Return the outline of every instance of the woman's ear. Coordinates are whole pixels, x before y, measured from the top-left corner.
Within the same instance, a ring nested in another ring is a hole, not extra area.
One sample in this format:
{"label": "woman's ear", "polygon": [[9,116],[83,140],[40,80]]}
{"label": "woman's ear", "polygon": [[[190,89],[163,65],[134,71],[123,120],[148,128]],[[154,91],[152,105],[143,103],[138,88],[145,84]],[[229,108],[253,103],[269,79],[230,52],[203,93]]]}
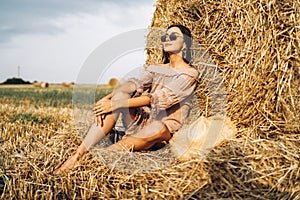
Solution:
{"label": "woman's ear", "polygon": [[186,44],[184,43],[181,49],[181,51],[184,51],[182,52],[186,51],[187,47],[186,49]]}
{"label": "woman's ear", "polygon": [[182,49],[183,50],[187,49],[186,48],[186,43],[184,42]]}

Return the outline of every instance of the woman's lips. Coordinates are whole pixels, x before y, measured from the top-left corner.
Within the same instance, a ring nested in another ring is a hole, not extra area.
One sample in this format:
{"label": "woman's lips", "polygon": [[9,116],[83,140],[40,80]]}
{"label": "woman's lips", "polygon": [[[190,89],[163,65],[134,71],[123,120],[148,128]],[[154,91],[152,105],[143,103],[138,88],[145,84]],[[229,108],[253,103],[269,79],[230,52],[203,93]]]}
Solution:
{"label": "woman's lips", "polygon": [[165,43],[164,46],[167,47],[173,45],[170,43]]}

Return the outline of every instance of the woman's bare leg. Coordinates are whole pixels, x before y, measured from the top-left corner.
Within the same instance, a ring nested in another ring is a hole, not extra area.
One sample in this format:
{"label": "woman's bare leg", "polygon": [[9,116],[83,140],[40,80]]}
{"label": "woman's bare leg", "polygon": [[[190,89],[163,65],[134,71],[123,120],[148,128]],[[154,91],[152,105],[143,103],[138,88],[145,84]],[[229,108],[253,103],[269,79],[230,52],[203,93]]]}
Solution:
{"label": "woman's bare leg", "polygon": [[160,122],[156,121],[147,126],[142,130],[138,133],[132,136],[131,135],[125,136],[122,139],[122,140],[117,143],[110,146],[109,149],[116,150],[127,150],[132,151],[147,150],[154,146],[155,144],[167,141],[171,138],[171,135],[168,129],[165,125]]}
{"label": "woman's bare leg", "polygon": [[[76,153],[69,158],[64,164],[53,172],[54,176],[59,174],[63,171],[67,171],[72,168],[73,168],[77,161],[92,147],[100,141],[104,136],[108,134],[113,127],[114,127],[119,116],[120,112],[113,112],[115,113],[107,114],[103,120],[103,126],[99,126],[95,123],[91,126],[88,132],[80,146],[77,148]],[[131,117],[132,111],[128,110],[130,109],[126,109],[122,111],[125,117],[129,117],[130,119],[126,119],[125,121],[130,121]],[[123,99],[130,98],[130,96],[125,94],[120,94],[115,97],[116,98],[121,98]]]}
{"label": "woman's bare leg", "polygon": [[77,149],[75,154],[70,157],[69,158],[64,164],[53,172],[54,175],[60,174],[62,171],[66,171],[72,168],[73,168],[76,163],[84,154],[88,152],[89,149],[97,143],[112,129],[115,124],[115,118],[117,114],[108,114],[103,121],[103,126],[101,127],[96,125],[98,124],[94,123],[93,123],[84,139],[80,145]]}

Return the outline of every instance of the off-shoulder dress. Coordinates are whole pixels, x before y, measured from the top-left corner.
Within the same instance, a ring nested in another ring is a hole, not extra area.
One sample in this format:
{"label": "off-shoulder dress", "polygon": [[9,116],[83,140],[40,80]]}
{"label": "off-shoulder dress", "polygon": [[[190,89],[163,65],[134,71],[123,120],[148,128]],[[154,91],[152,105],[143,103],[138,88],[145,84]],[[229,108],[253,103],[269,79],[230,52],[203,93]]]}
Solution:
{"label": "off-shoulder dress", "polygon": [[[199,74],[197,70],[192,67],[176,68],[160,65],[149,65],[141,74],[139,77],[131,78],[127,80],[136,84],[136,91],[134,96],[147,95],[151,98],[151,105],[137,108],[136,116],[134,120],[126,129],[125,133],[129,135],[133,135],[137,133],[146,126],[151,128],[151,126],[157,126],[157,121],[166,126],[172,135],[174,133],[180,128],[187,117],[190,109],[193,92],[195,88]],[[156,121],[156,123],[152,122]]]}

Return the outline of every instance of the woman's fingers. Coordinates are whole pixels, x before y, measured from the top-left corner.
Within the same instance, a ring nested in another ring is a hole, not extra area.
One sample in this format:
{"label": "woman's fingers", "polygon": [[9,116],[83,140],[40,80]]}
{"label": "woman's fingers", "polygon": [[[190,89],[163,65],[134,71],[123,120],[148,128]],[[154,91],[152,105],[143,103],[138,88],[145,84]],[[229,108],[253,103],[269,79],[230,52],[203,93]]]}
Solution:
{"label": "woman's fingers", "polygon": [[102,99],[98,101],[98,103],[97,101],[95,105],[101,105],[104,100],[105,102],[105,99]]}
{"label": "woman's fingers", "polygon": [[96,105],[93,109],[94,114],[97,116],[99,116],[99,115],[108,113],[112,112],[112,109],[110,103],[101,103],[100,105]]}
{"label": "woman's fingers", "polygon": [[105,113],[104,115],[99,115],[97,118],[98,125],[99,123],[101,127],[104,125],[104,120],[106,116]]}
{"label": "woman's fingers", "polygon": [[97,116],[101,115],[103,113],[103,109],[99,106],[95,106],[93,109],[93,113]]}
{"label": "woman's fingers", "polygon": [[94,110],[94,113],[96,116],[97,117],[106,113],[107,113],[107,112],[103,110],[101,108],[99,109]]}
{"label": "woman's fingers", "polygon": [[96,105],[93,109],[94,114],[96,115],[101,112],[101,107],[97,106]]}

